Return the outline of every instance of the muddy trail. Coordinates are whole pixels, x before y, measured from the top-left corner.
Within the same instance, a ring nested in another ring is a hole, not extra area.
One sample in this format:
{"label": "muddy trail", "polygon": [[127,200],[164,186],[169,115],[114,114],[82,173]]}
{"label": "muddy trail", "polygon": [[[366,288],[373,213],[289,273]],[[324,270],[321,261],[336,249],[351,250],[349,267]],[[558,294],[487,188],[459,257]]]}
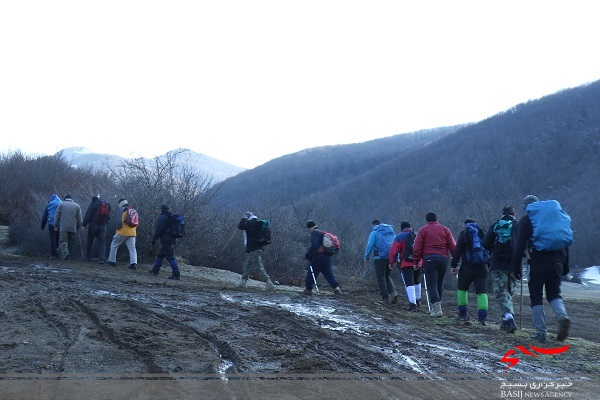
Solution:
{"label": "muddy trail", "polygon": [[[444,318],[431,319],[425,312],[408,313],[404,298],[393,306],[379,303],[374,281],[348,285],[342,296],[335,297],[322,281],[320,295],[306,296],[301,294],[301,288],[278,285],[272,292],[265,291],[262,284],[254,281],[247,290],[238,288],[239,274],[183,265],[181,281],[167,281],[168,271],[164,270],[158,277],[148,274],[147,266],[141,265],[134,271],[123,266],[111,267],[94,263],[35,259],[2,254],[0,258],[0,385],[7,398],[30,398],[32,389],[39,395],[47,392],[39,387],[61,378],[63,383],[113,382],[104,389],[117,390],[124,377],[146,389],[149,382],[167,382],[183,398],[253,398],[252,391],[269,382],[268,389],[260,388],[260,398],[269,398],[270,389],[281,396],[283,385],[289,384],[288,398],[316,398],[307,395],[318,388],[317,397],[328,398],[328,391],[343,386],[345,395],[338,398],[430,398],[431,384],[442,384],[438,390],[450,390],[460,398],[475,398],[486,390],[500,397],[500,383],[522,378],[576,380],[581,396],[591,395],[598,387],[600,344],[597,328],[599,298],[592,291],[579,298],[565,296],[568,309],[573,318],[572,337],[561,343],[554,339],[557,323],[549,318],[549,342],[543,345],[530,342],[531,315],[524,313],[522,330],[511,336],[499,330],[499,316],[494,314],[494,299],[490,298],[490,319],[488,326],[454,321],[455,293],[447,292]],[[551,349],[570,347],[559,354],[542,354],[531,349],[531,345]],[[511,348],[519,361],[512,367],[501,359]],[[411,397],[400,396],[410,383],[427,382],[410,388]],[[209,390],[210,397],[199,397],[199,385]],[[124,392],[112,392],[104,398],[117,398]],[[188,394],[185,384],[195,386]]]}

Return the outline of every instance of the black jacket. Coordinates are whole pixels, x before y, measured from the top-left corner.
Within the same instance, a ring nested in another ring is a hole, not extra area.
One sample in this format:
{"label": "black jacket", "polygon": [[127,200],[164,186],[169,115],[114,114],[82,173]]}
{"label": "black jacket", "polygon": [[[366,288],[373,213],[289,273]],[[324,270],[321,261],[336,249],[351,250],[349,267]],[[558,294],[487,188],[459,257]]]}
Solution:
{"label": "black jacket", "polygon": [[545,264],[563,264],[563,275],[569,274],[569,253],[567,248],[551,251],[539,251],[534,248],[531,242],[533,235],[533,227],[529,216],[525,215],[520,219],[513,254],[513,270],[516,276],[520,276],[522,268],[522,258],[526,256],[526,251],[528,251],[530,256],[530,266]]}
{"label": "black jacket", "polygon": [[261,227],[261,224],[259,220],[255,218],[249,220],[245,218],[242,218],[238,225],[238,229],[246,231],[246,252],[250,253],[250,252],[261,249],[264,247],[258,243],[258,240]]}
{"label": "black jacket", "polygon": [[167,211],[163,211],[160,215],[157,220],[154,234],[152,239],[152,243],[155,243],[156,240],[160,238],[160,243],[163,245],[169,245],[175,243],[175,239],[171,235],[170,224],[170,220],[171,212]]}
{"label": "black jacket", "polygon": [[[495,270],[513,271],[513,266],[512,257],[506,261],[500,260],[497,256],[497,250],[494,245],[496,241],[497,235],[494,231],[494,228],[498,220],[491,224],[491,225],[485,236],[485,237],[482,243],[484,247],[490,252],[491,256],[491,260],[490,269]],[[518,229],[518,222],[514,216],[510,215],[504,215],[501,220],[513,220],[513,225],[512,229],[514,233],[512,239],[513,243],[512,244],[514,250],[514,243],[516,240],[516,233]]]}
{"label": "black jacket", "polygon": [[[461,265],[468,265],[468,262],[465,256],[466,251],[469,249],[469,245],[465,231],[463,229],[460,233],[456,241],[456,246],[454,250],[454,254],[451,261],[451,267],[456,268],[461,260]],[[478,228],[478,236],[482,242],[485,234],[482,228]]]}

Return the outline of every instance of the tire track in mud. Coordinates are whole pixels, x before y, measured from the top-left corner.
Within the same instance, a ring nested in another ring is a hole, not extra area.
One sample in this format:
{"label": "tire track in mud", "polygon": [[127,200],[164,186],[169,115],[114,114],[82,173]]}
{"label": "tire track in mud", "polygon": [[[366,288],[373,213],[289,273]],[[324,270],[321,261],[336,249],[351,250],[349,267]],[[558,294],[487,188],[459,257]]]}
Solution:
{"label": "tire track in mud", "polygon": [[156,364],[151,352],[146,350],[140,349],[137,345],[132,345],[125,341],[118,339],[115,330],[102,323],[97,314],[89,307],[84,304],[80,301],[75,299],[71,299],[71,302],[77,306],[88,318],[103,334],[107,338],[110,343],[123,348],[135,354],[145,366],[145,372],[152,373],[161,373],[166,372]]}
{"label": "tire track in mud", "polygon": [[[51,326],[56,330],[61,338],[62,346],[55,350],[50,360],[50,370],[52,371],[63,372],[65,367],[65,362],[71,348],[75,344],[78,334],[71,334],[68,325],[64,323],[58,318],[50,315],[42,303],[42,300],[36,298],[33,302],[37,313]],[[81,327],[79,324],[78,331]]]}
{"label": "tire track in mud", "polygon": [[[203,341],[207,342],[214,348],[217,355],[221,360],[228,361],[233,364],[228,372],[233,373],[238,372],[235,366],[241,363],[242,359],[237,351],[227,342],[220,339],[213,333],[206,331],[202,331],[168,316],[151,310],[132,300],[119,300],[116,300],[122,302],[128,306],[137,310],[143,313],[151,315],[180,332],[185,332],[193,334]],[[218,365],[212,373],[219,373],[219,367]],[[210,312],[208,315],[216,313]],[[190,310],[188,313],[192,313]]]}

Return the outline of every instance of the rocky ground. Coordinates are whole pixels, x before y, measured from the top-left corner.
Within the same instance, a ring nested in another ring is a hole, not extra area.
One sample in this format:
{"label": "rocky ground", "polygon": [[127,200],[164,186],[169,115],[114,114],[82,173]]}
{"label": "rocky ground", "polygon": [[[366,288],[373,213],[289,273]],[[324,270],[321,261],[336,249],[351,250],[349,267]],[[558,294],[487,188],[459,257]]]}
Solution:
{"label": "rocky ground", "polygon": [[[596,398],[600,368],[600,342],[598,332],[598,289],[565,282],[564,297],[573,322],[571,337],[564,342],[554,340],[558,324],[547,309],[550,341],[542,346],[531,341],[531,316],[525,298],[523,329],[511,336],[499,330],[499,316],[492,297],[490,301],[491,314],[488,326],[454,321],[455,292],[445,293],[444,318],[430,319],[426,313],[405,312],[405,297],[395,305],[380,305],[374,282],[345,281],[343,296],[334,296],[324,280],[319,282],[321,295],[303,296],[299,287],[277,286],[271,293],[263,290],[264,284],[253,281],[247,290],[238,288],[239,274],[183,264],[181,281],[167,281],[168,271],[164,269],[158,277],[150,275],[145,264],[132,271],[122,264],[115,267],[93,263],[28,258],[0,252],[0,398],[111,398],[293,398],[484,398],[507,398],[502,390],[527,378],[532,382],[571,382],[571,398]],[[511,350],[519,360],[511,369],[501,358]],[[560,354],[546,355],[530,346],[546,349],[563,349]],[[514,300],[519,309],[520,296]],[[446,396],[433,395],[442,390]]]}

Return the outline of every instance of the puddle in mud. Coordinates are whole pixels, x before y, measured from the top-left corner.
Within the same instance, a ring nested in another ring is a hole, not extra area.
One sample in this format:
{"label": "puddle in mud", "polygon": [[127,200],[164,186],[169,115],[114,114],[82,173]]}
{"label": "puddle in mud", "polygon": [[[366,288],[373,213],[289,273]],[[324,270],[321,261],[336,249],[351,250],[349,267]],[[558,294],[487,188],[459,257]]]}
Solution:
{"label": "puddle in mud", "polygon": [[248,300],[237,298],[231,295],[221,293],[221,298],[232,303],[239,303],[248,306],[264,306],[278,308],[282,309],[302,317],[314,318],[319,326],[325,329],[344,332],[351,332],[358,335],[367,336],[370,334],[364,330],[365,326],[354,321],[342,317],[336,313],[340,311],[340,307],[333,307],[321,305],[308,305],[293,303],[276,302],[257,299]]}

